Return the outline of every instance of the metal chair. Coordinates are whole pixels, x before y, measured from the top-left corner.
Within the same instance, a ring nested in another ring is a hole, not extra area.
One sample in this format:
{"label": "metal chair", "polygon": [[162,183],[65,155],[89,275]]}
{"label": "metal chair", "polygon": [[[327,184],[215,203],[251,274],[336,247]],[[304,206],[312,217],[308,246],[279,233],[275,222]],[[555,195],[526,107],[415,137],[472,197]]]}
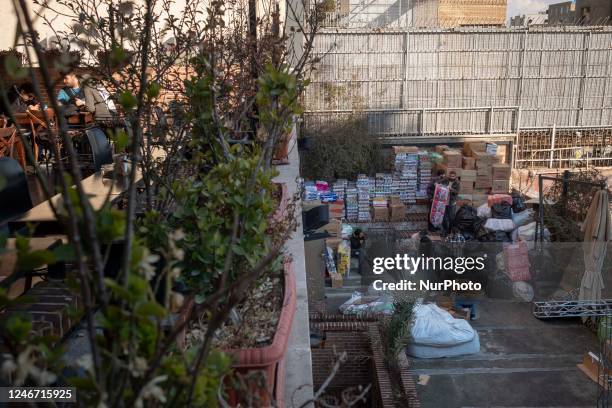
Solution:
{"label": "metal chair", "polygon": [[0,225],[4,224],[11,219],[30,210],[33,206],[25,173],[23,169],[16,160],[8,157],[0,157],[0,177],[4,179],[5,184],[4,188],[0,191]]}
{"label": "metal chair", "polygon": [[91,150],[92,155],[93,167],[96,172],[99,172],[103,164],[112,164],[113,162],[112,148],[104,132],[98,127],[85,130]]}
{"label": "metal chair", "polygon": [[10,127],[6,128],[0,128],[0,157],[12,157],[16,158],[23,169],[26,167],[25,150],[20,138],[17,134],[17,131],[15,127]]}

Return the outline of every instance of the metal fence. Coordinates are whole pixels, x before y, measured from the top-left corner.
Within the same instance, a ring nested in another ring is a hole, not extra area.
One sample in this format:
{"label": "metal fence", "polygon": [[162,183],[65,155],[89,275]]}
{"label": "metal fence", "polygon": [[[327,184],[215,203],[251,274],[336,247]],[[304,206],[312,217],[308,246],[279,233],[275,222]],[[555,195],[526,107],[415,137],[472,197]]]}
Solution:
{"label": "metal fence", "polygon": [[612,167],[612,127],[558,127],[554,126],[550,128],[543,128],[521,129],[517,135],[515,164],[516,168],[554,168],[561,169],[579,167]]}
{"label": "metal fence", "polygon": [[394,31],[352,30],[322,31],[315,37],[314,54],[321,59],[304,97],[305,109],[305,125],[323,122],[358,112],[368,116],[370,130],[379,135],[424,135],[434,133],[463,133],[514,132],[524,127],[577,126],[612,126],[612,27],[544,27],[527,29],[501,28],[408,29]]}

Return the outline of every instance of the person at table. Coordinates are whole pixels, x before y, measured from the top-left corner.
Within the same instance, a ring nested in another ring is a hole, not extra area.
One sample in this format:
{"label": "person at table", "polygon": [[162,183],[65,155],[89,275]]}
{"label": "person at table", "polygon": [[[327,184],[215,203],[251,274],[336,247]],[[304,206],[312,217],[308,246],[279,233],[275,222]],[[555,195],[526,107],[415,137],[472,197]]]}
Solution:
{"label": "person at table", "polygon": [[67,73],[63,79],[64,87],[59,91],[57,99],[63,105],[66,116],[71,116],[77,114],[81,108],[85,106],[85,96],[78,77],[75,73]]}
{"label": "person at table", "polygon": [[98,83],[92,78],[85,78],[83,85],[83,90],[85,101],[84,110],[93,114],[95,121],[107,121],[113,118],[113,116],[115,109],[114,103],[110,99],[110,95],[102,85]]}
{"label": "person at table", "polygon": [[31,83],[27,82],[17,87],[17,86],[14,87],[16,95],[16,97],[11,103],[11,108],[13,112],[17,113],[21,113],[25,112],[29,110],[38,110],[40,105],[36,97],[34,87]]}

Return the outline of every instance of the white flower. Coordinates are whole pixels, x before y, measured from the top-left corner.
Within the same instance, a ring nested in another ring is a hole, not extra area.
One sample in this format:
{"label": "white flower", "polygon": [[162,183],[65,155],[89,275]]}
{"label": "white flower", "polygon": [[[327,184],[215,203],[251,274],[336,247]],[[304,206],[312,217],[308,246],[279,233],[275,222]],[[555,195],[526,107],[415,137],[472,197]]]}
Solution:
{"label": "white flower", "polygon": [[144,248],[142,258],[139,263],[139,268],[142,273],[147,281],[151,281],[155,276],[156,272],[154,264],[160,259],[159,255],[155,254],[151,254],[148,249],[149,248]]}
{"label": "white flower", "polygon": [[154,378],[150,381],[142,388],[138,397],[134,404],[135,408],[144,408],[144,401],[152,398],[162,403],[162,404],[166,402],[166,398],[163,389],[156,384],[163,382],[167,379],[167,376],[163,376],[159,376]]}

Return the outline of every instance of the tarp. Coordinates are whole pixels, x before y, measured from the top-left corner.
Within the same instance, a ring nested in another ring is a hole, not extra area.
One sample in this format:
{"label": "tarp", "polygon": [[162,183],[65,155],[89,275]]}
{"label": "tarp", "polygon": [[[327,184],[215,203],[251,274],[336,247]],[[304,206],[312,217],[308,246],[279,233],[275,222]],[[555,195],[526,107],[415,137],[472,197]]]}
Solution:
{"label": "tarp", "polygon": [[609,200],[607,191],[602,189],[596,192],[582,227],[582,231],[584,235],[583,250],[584,254],[585,272],[581,282],[579,300],[597,300],[601,299],[601,292],[604,286],[602,275],[601,273],[606,254],[608,242],[612,237],[612,219],[609,207]]}

